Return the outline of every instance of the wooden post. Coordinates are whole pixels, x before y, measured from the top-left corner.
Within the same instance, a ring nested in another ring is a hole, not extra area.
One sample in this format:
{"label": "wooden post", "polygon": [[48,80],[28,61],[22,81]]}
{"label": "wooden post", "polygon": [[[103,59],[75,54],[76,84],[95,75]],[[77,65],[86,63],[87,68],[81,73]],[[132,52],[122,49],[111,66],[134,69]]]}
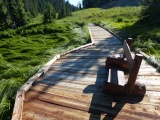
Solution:
{"label": "wooden post", "polygon": [[132,41],[133,43],[133,39],[132,38],[128,38],[127,41],[128,46],[131,47]]}
{"label": "wooden post", "polygon": [[135,62],[132,69],[130,74],[128,80],[127,84],[125,88],[125,94],[130,95],[132,94],[134,87],[135,83],[139,70],[143,57],[144,56],[140,54],[136,54],[134,61],[135,61]]}
{"label": "wooden post", "polygon": [[[131,46],[133,39],[132,38],[128,38],[126,41],[129,47],[130,49],[131,47]],[[123,54],[123,58],[126,58],[125,53]]]}

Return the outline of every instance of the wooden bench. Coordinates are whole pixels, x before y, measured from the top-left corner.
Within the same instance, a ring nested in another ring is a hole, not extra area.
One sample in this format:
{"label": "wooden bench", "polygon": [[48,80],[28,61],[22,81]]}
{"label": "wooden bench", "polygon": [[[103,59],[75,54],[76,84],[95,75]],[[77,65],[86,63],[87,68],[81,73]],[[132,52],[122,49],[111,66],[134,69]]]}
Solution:
{"label": "wooden bench", "polygon": [[[108,56],[106,62],[106,68],[109,69],[108,72],[108,78],[104,83],[103,88],[103,92],[113,94],[117,94],[134,95],[140,95],[140,96],[144,95],[146,90],[145,85],[138,83],[136,83],[136,80],[139,70],[143,57],[144,56],[140,54],[136,54],[134,60],[132,57],[130,49],[131,41],[133,40],[129,39],[127,41],[125,40],[123,44],[124,53],[122,57],[121,57],[117,55],[112,56]],[[124,70],[128,70],[129,74],[128,76],[128,80],[125,80]]]}

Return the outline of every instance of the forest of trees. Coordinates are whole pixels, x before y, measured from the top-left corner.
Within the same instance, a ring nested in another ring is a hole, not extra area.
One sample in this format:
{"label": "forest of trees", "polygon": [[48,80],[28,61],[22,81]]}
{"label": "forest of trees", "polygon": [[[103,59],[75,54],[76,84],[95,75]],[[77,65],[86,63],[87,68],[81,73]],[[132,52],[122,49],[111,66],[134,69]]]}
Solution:
{"label": "forest of trees", "polygon": [[112,1],[110,0],[82,0],[83,8],[86,8],[97,7],[97,6],[102,4],[108,1]]}
{"label": "forest of trees", "polygon": [[[60,19],[65,17],[71,15],[71,13],[79,9],[76,7],[72,5],[67,1],[69,0],[0,0],[0,29],[11,28],[13,28],[25,25],[30,19],[31,18],[35,17],[39,14],[43,14],[44,17],[43,22],[45,23],[50,22],[54,19]],[[144,4],[143,16],[147,18],[154,19],[156,19],[158,14],[160,13],[160,6],[159,8],[160,3],[159,0],[143,0],[145,1]],[[80,10],[81,9],[83,5],[83,8],[87,8],[96,7],[106,2],[113,1],[111,0],[82,0],[82,6],[80,3],[79,6]]]}
{"label": "forest of trees", "polygon": [[[55,18],[56,16],[57,15],[59,19],[69,15],[74,11],[76,11],[78,8],[72,5],[67,1],[63,0],[0,0],[0,24],[1,28],[12,27],[12,28],[22,26],[26,24],[29,20],[29,18],[35,17],[39,14],[44,14],[44,17],[46,17],[46,21],[44,18],[44,22],[50,22],[49,18]],[[53,12],[52,14],[49,12]]]}

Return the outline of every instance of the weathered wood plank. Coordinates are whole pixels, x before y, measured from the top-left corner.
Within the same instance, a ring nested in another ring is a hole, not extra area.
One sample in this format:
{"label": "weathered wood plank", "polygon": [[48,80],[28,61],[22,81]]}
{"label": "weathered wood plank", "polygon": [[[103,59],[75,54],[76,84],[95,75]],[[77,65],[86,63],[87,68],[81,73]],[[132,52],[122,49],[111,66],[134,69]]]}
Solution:
{"label": "weathered wood plank", "polygon": [[123,48],[125,53],[125,57],[126,56],[129,67],[130,71],[131,71],[134,64],[134,59],[132,57],[130,49],[127,43],[126,42],[125,40],[123,46]]}
{"label": "weathered wood plank", "polygon": [[[85,61],[84,62],[81,60],[82,62],[80,62],[76,61],[78,62],[74,61],[62,62],[60,62],[58,61],[52,65],[70,65],[70,64],[78,66],[76,65],[85,65],[96,66],[98,63],[100,65],[104,65],[104,62],[97,62],[97,64],[96,63],[96,59],[95,62],[93,60],[89,61],[91,60]],[[96,64],[93,64],[94,63]]]}
{"label": "weathered wood plank", "polygon": [[101,69],[97,67],[98,68],[94,67],[89,68],[83,67],[80,68],[76,67],[63,67],[56,66],[52,67],[49,69],[54,71],[61,72],[70,72],[74,73],[87,74],[85,73],[90,74],[94,74],[92,75],[99,74],[106,74],[107,73],[105,68],[101,68]]}
{"label": "weathered wood plank", "polygon": [[109,69],[108,80],[109,83],[111,83],[124,86],[125,84],[125,78],[124,73],[125,72],[114,69]]}
{"label": "weathered wood plank", "polygon": [[[101,91],[101,88],[97,86],[90,86],[81,90],[82,91],[75,92],[73,88],[73,91],[72,89],[68,89],[68,88],[62,90],[61,87],[59,90],[53,86],[54,87],[46,86],[39,85],[37,86],[32,87],[32,90],[40,91],[44,91],[43,92],[59,96],[63,97],[67,97],[71,99],[75,99],[80,100],[87,102],[87,101],[90,102],[91,100],[98,104],[100,104],[104,106],[105,106],[105,103],[107,106],[107,101],[110,102],[116,100],[114,101],[119,101],[119,100],[121,101],[133,103],[138,103],[138,102],[136,101],[139,101],[140,97],[130,96],[118,96],[114,97],[107,95],[105,95],[99,91]],[[155,93],[156,94],[160,94],[160,92],[153,92],[147,91],[146,95],[143,99],[143,101],[139,102],[140,103],[138,104],[152,105],[156,105],[160,103],[158,102],[148,103],[149,100],[148,95],[153,98],[154,98]],[[155,100],[157,99],[156,97]],[[154,94],[151,94],[152,93]]]}
{"label": "weathered wood plank", "polygon": [[17,92],[15,103],[13,112],[12,116],[12,120],[21,120],[22,118],[23,104],[25,97],[25,91],[22,89],[21,89],[18,91]]}
{"label": "weathered wood plank", "polygon": [[[95,120],[99,118],[100,116],[104,118],[106,116],[104,115],[92,114],[92,116],[91,115],[90,113],[82,111],[76,109],[66,108],[68,107],[59,106],[54,104],[50,104],[45,102],[33,99],[31,100],[33,101],[26,102],[26,106],[24,107],[28,108],[28,111],[30,106],[31,107],[33,108],[41,114],[39,114],[40,116],[43,115],[42,118],[44,115],[44,118],[46,118],[45,115],[46,117],[49,113],[50,116],[53,116],[53,120],[54,118],[61,119],[59,118],[63,119],[78,120],[83,120],[81,119],[87,120],[91,118],[89,117],[95,116],[94,117],[94,119],[92,120]],[[29,113],[29,111],[27,112]]]}
{"label": "weathered wood plank", "polygon": [[83,87],[74,89],[72,87],[59,85],[52,85],[54,86],[50,85],[52,86],[46,84],[40,83],[35,83],[33,87],[33,89],[39,87],[37,88],[43,90],[47,88],[49,89],[47,90],[52,89],[61,90],[65,91],[69,91],[75,93],[73,92],[81,93],[85,93],[83,92],[90,94],[94,93],[94,94],[98,95],[97,96],[102,94],[101,91],[101,87],[93,85],[90,85],[86,87],[84,85],[84,89]]}
{"label": "weathered wood plank", "polygon": [[48,79],[52,80],[56,79],[54,80],[59,80],[61,81],[66,79],[71,80],[85,80],[92,81],[103,82],[105,78],[106,79],[107,79],[107,75],[105,74],[91,75],[93,74],[83,74],[75,73],[63,72],[49,71],[48,71],[46,75],[43,76],[39,79],[37,81],[44,79],[46,80]]}
{"label": "weathered wood plank", "polygon": [[[159,115],[159,111],[155,110],[155,106],[136,105],[135,106],[129,105],[130,106],[126,105],[125,107],[125,103],[114,103],[112,108],[112,102],[108,102],[108,106],[105,107],[94,104],[94,100],[93,102],[92,100],[93,104],[92,102],[91,104],[83,101],[82,103],[81,100],[83,99],[78,100],[70,99],[72,100],[63,97],[53,96],[50,94],[45,94],[45,96],[41,95],[40,95],[37,97],[36,98],[40,100],[47,101],[49,101],[51,103],[59,104],[63,106],[68,106],[68,107],[84,111],[88,111],[94,113],[104,113],[112,115],[114,115],[116,114],[118,109],[120,109],[123,105],[123,109],[119,112],[122,114],[124,114],[127,110],[131,114],[135,113],[135,109],[137,113],[145,118],[146,115],[150,116],[151,118],[153,114],[154,115],[155,115],[154,117],[160,118],[160,116],[156,116],[158,113]],[[27,100],[32,101],[32,98],[28,98],[27,96]],[[136,117],[136,114],[132,115]],[[149,110],[147,109],[150,108]],[[105,105],[107,105],[106,103]]]}

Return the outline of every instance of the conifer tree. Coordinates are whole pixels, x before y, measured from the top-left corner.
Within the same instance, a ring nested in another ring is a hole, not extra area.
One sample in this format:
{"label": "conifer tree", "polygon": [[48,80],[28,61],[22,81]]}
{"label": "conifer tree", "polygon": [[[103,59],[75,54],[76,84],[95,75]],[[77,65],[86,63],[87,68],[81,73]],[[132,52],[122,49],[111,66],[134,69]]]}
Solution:
{"label": "conifer tree", "polygon": [[52,21],[52,20],[56,18],[56,12],[53,6],[49,3],[47,3],[46,8],[44,12],[43,22],[46,23],[51,23]]}
{"label": "conifer tree", "polygon": [[8,17],[7,12],[8,12],[5,2],[2,0],[0,0],[0,23],[1,27],[5,27],[9,25],[7,18]]}
{"label": "conifer tree", "polygon": [[60,19],[65,17],[66,15],[65,4],[65,0],[59,0],[59,7],[58,18]]}
{"label": "conifer tree", "polygon": [[65,4],[66,12],[66,16],[69,16],[71,13],[70,9],[70,5],[68,1],[67,0]]}
{"label": "conifer tree", "polygon": [[17,1],[13,0],[8,0],[8,8],[10,17],[12,21],[12,27],[17,27],[25,25],[27,22],[27,16],[25,12],[24,5],[22,1],[23,0],[15,0]]}

